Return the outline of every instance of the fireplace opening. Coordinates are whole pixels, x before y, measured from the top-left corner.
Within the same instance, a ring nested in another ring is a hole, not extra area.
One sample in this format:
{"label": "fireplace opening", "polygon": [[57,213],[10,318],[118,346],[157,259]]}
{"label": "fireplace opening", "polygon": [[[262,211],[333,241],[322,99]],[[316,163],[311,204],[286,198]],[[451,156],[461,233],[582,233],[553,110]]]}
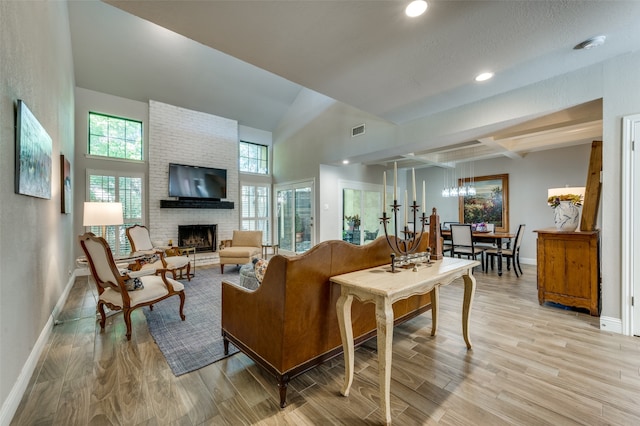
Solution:
{"label": "fireplace opening", "polygon": [[217,243],[217,224],[213,224],[209,225],[178,225],[178,239],[180,247],[195,247],[196,252],[203,252],[216,251]]}

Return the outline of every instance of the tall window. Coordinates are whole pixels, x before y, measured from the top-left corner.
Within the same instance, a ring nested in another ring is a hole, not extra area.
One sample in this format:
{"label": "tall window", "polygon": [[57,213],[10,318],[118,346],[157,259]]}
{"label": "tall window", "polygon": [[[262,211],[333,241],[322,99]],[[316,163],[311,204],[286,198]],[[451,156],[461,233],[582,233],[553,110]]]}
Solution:
{"label": "tall window", "polygon": [[263,242],[271,242],[271,232],[269,216],[269,185],[265,184],[251,184],[247,185],[243,184],[241,187],[241,204],[242,226],[242,230],[259,230],[263,231]]}
{"label": "tall window", "polygon": [[91,155],[104,156],[114,158],[133,160],[143,160],[142,122],[95,113],[89,112],[89,146],[88,153]]}
{"label": "tall window", "polygon": [[268,163],[268,146],[241,141],[239,145],[239,166],[240,172],[263,174],[269,174]]}
{"label": "tall window", "polygon": [[[144,179],[142,174],[121,173],[108,171],[87,170],[88,201],[97,202],[122,202],[123,208],[124,225],[106,227],[106,239],[115,255],[129,255],[131,248],[126,236],[125,229],[130,226],[143,223],[143,187]],[[101,227],[91,227],[91,232],[101,236]]]}

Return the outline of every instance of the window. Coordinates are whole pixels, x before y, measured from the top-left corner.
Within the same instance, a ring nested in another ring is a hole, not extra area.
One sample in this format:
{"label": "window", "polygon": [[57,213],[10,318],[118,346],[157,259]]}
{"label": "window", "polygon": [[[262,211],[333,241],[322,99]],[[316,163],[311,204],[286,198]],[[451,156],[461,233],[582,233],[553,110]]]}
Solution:
{"label": "window", "polygon": [[268,163],[268,146],[241,141],[239,145],[239,166],[240,172],[263,174],[269,174]]}
{"label": "window", "polygon": [[89,112],[89,144],[88,153],[92,155],[131,160],[143,160],[142,122],[100,114]]}
{"label": "window", "polygon": [[[135,224],[143,224],[143,176],[139,174],[124,174],[115,172],[88,170],[87,175],[88,201],[97,202],[122,202],[123,209],[124,224],[119,226],[106,226],[106,239],[112,249],[114,256],[126,255],[130,253],[131,248],[125,232],[126,228]],[[91,227],[90,231],[101,236],[101,227]]]}
{"label": "window", "polygon": [[271,230],[269,216],[269,185],[264,184],[243,184],[241,187],[241,202],[242,230],[261,230],[263,233],[263,242],[271,242]]}

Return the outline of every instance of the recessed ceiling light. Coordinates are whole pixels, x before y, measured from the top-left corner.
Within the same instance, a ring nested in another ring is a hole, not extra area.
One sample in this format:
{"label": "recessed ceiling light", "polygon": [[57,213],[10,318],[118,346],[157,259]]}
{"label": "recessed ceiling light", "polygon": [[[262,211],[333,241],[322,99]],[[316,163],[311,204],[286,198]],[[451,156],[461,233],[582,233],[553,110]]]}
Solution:
{"label": "recessed ceiling light", "polygon": [[491,79],[494,75],[494,73],[490,72],[484,72],[475,77],[475,80],[478,82],[482,82]]}
{"label": "recessed ceiling light", "polygon": [[573,48],[574,50],[589,49],[594,48],[600,46],[605,43],[606,37],[607,36],[601,35],[600,36],[596,36],[588,39],[578,44]]}
{"label": "recessed ceiling light", "polygon": [[349,160],[346,160],[346,159],[342,161],[342,164],[346,165],[349,164]]}
{"label": "recessed ceiling light", "polygon": [[422,15],[426,10],[428,6],[427,2],[423,0],[414,0],[406,7],[405,12],[407,16],[412,17],[416,17]]}

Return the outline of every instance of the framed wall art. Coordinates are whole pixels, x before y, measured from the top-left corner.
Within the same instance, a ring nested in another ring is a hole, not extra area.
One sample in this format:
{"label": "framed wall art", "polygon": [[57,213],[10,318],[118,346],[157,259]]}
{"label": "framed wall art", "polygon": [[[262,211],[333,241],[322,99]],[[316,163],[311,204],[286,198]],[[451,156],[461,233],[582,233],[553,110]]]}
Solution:
{"label": "framed wall art", "polygon": [[69,161],[61,153],[60,158],[61,182],[61,213],[65,214],[69,214],[71,210],[71,166]]}
{"label": "framed wall art", "polygon": [[508,174],[500,174],[498,175],[493,175],[459,179],[459,186],[473,184],[476,190],[476,195],[467,195],[459,197],[459,219],[461,223],[491,223],[495,225],[495,232],[509,232],[508,189]]}
{"label": "framed wall art", "polygon": [[52,150],[52,140],[45,130],[22,100],[17,100],[16,137],[16,160],[15,183],[15,193],[46,199],[51,199]]}

